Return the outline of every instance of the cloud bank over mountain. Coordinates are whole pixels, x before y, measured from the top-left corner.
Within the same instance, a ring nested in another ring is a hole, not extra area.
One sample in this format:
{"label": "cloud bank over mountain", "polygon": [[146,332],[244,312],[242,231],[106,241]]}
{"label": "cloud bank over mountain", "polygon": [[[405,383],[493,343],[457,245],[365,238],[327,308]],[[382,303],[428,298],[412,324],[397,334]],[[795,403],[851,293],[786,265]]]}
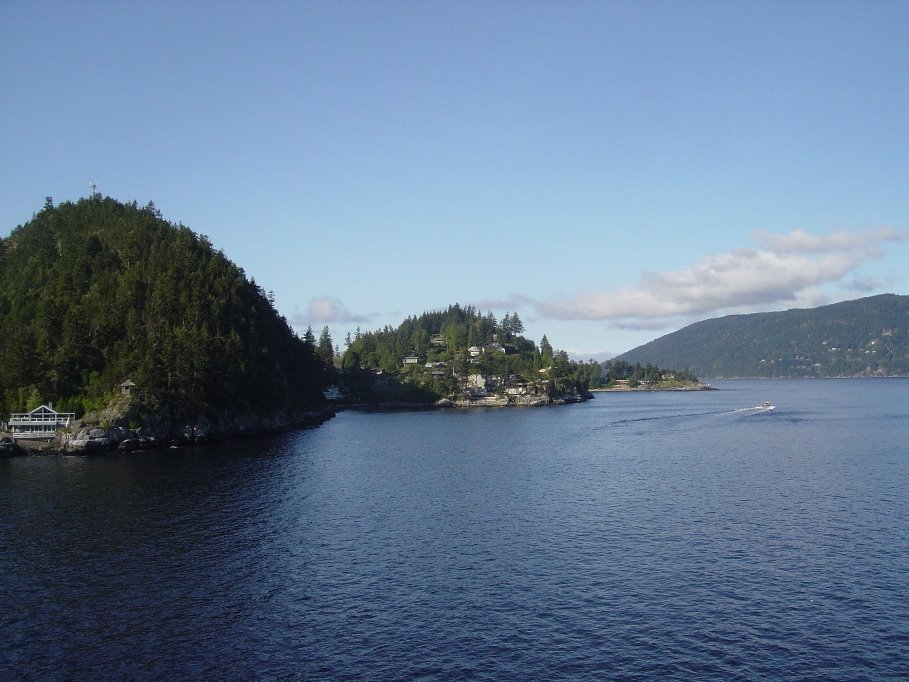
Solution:
{"label": "cloud bank over mountain", "polygon": [[764,231],[752,233],[758,248],[742,248],[708,255],[683,270],[644,273],[635,287],[606,290],[583,290],[570,297],[529,301],[541,317],[559,320],[590,320],[611,322],[614,326],[631,329],[658,329],[692,319],[781,306],[810,307],[829,302],[830,295],[823,288],[833,286],[839,288],[842,299],[865,292],[877,284],[856,272],[864,263],[883,257],[885,244],[907,240],[909,233],[888,228],[871,230],[835,232],[821,235],[798,231],[783,234]]}

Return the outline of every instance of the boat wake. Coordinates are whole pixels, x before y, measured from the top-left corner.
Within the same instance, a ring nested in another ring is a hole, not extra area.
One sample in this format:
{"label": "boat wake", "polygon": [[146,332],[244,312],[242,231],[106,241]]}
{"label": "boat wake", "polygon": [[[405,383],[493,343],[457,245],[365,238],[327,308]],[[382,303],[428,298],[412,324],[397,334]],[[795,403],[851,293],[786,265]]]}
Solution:
{"label": "boat wake", "polygon": [[754,407],[739,408],[733,411],[739,413],[758,414],[771,412],[775,410],[775,406],[768,402],[763,402],[762,404]]}
{"label": "boat wake", "polygon": [[690,421],[708,417],[719,418],[736,416],[742,418],[762,414],[772,413],[776,407],[767,403],[758,406],[719,410],[679,413],[663,413],[617,419],[603,426],[610,428],[626,426],[634,426],[649,422],[660,422],[674,424],[681,422],[685,423]]}
{"label": "boat wake", "polygon": [[685,419],[687,418],[714,415],[729,414],[729,410],[714,411],[677,414],[676,413],[652,415],[648,416],[623,419],[612,422],[613,425],[632,424],[641,422]]}

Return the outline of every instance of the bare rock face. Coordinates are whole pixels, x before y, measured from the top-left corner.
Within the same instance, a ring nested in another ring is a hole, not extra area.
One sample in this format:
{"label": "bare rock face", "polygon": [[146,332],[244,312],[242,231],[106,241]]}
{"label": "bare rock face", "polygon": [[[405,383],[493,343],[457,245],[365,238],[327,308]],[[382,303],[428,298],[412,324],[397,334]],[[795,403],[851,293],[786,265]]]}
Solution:
{"label": "bare rock face", "polygon": [[549,399],[545,397],[536,395],[517,395],[519,396],[514,396],[512,404],[519,406],[543,406],[549,404]]}
{"label": "bare rock face", "polygon": [[566,402],[562,399],[553,400],[546,396],[529,394],[524,395],[508,395],[510,396],[498,395],[488,396],[481,398],[456,401],[454,404],[459,407],[532,407],[559,404]]}
{"label": "bare rock face", "polygon": [[139,441],[135,431],[122,427],[114,427],[104,428],[97,426],[82,426],[70,431],[65,431],[59,437],[59,446],[61,451],[68,452],[105,449],[111,447],[116,447],[126,441]]}
{"label": "bare rock face", "polygon": [[[192,423],[179,422],[161,414],[149,414],[141,415],[131,406],[128,398],[120,398],[103,410],[88,414],[68,430],[60,433],[51,450],[65,452],[77,452],[117,447],[123,451],[160,447],[171,444],[191,445],[274,432],[290,428],[314,427],[335,415],[331,408],[316,409],[311,411],[291,411],[281,410],[263,415],[240,415],[227,412],[209,417],[200,416]],[[139,420],[144,424],[134,431],[126,426]]]}

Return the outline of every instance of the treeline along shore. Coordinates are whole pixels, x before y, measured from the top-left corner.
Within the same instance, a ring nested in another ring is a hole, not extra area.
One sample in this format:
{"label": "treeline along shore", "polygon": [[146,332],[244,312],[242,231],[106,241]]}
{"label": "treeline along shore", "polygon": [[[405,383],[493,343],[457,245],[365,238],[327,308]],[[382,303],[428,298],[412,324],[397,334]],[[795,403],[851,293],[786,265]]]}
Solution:
{"label": "treeline along shore", "polygon": [[538,344],[526,338],[519,314],[508,312],[500,321],[494,314],[458,304],[407,318],[398,326],[347,335],[342,352],[325,326],[317,340],[311,328],[299,335],[274,307],[274,298],[202,235],[164,219],[151,201],[143,207],[97,195],[56,206],[49,196],[42,209],[0,241],[0,325],[5,332],[0,337],[0,420],[10,415],[2,451],[10,438],[64,451],[149,447],[214,441],[321,423],[339,407],[383,409],[415,407],[537,406],[584,401],[596,389],[622,381],[651,385],[682,376],[647,366],[574,361],[543,337]]}

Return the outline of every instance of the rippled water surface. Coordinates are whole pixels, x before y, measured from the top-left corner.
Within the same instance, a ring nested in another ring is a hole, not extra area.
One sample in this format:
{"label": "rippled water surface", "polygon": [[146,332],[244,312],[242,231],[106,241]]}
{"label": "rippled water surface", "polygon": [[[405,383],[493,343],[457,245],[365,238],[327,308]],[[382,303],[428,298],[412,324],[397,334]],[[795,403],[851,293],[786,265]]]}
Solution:
{"label": "rippled water surface", "polygon": [[[0,678],[54,678],[565,679],[909,679],[909,380],[832,381],[721,382],[713,393],[603,394],[587,404],[553,408],[388,414],[343,413],[318,429],[220,448],[95,457],[31,457],[0,460]],[[778,406],[772,413],[753,409],[765,399]]]}

